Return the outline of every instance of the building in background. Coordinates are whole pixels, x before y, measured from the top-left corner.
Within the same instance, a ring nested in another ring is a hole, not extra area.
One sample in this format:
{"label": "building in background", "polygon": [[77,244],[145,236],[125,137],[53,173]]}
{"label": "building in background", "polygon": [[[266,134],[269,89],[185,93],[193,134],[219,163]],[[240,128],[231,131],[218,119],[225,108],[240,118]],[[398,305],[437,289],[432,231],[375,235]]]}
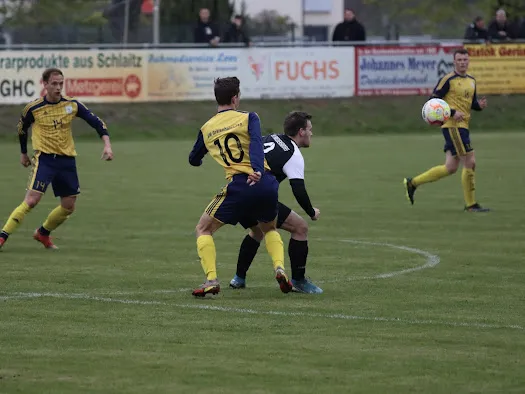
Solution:
{"label": "building in background", "polygon": [[344,4],[344,0],[267,0],[263,1],[257,0],[234,0],[236,12],[241,12],[243,2],[246,14],[252,17],[265,10],[275,10],[281,15],[288,16],[293,23],[297,26],[295,33],[298,36],[304,36],[317,41],[329,41],[334,27],[343,20]]}

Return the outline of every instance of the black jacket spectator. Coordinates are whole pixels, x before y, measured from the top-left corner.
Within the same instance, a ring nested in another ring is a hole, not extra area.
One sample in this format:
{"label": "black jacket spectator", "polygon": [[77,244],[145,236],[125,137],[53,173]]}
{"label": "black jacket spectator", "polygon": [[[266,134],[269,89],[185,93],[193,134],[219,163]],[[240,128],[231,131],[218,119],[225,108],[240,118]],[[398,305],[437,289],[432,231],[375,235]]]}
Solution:
{"label": "black jacket spectator", "polygon": [[523,19],[520,24],[518,31],[517,38],[520,39],[525,39],[525,19]]}
{"label": "black jacket spectator", "polygon": [[466,29],[464,37],[465,40],[479,41],[484,40],[482,41],[487,41],[489,36],[488,37],[488,32],[485,28],[483,19],[481,17],[477,17]]}
{"label": "black jacket spectator", "polygon": [[196,26],[194,32],[194,43],[207,43],[209,44],[212,39],[219,36],[218,30],[216,26],[210,22],[205,23],[201,21],[199,21]]}
{"label": "black jacket spectator", "polygon": [[194,33],[194,42],[201,44],[209,44],[213,46],[217,46],[220,40],[219,32],[216,26],[210,20],[210,11],[206,8],[202,8],[199,12],[199,19],[195,28]]}
{"label": "black jacket spectator", "polygon": [[346,9],[344,15],[344,21],[338,24],[335,28],[333,34],[332,41],[336,42],[347,41],[366,41],[366,34],[364,26],[356,19],[353,11],[349,9]]}
{"label": "black jacket spectator", "polygon": [[226,32],[224,38],[224,42],[229,43],[244,43],[247,47],[250,43],[250,39],[243,25],[243,19],[241,15],[236,15],[228,30]]}
{"label": "black jacket spectator", "polygon": [[505,11],[500,9],[496,13],[496,19],[491,22],[489,26],[488,31],[489,39],[493,41],[505,41],[514,38],[514,30],[512,25],[507,19]]}

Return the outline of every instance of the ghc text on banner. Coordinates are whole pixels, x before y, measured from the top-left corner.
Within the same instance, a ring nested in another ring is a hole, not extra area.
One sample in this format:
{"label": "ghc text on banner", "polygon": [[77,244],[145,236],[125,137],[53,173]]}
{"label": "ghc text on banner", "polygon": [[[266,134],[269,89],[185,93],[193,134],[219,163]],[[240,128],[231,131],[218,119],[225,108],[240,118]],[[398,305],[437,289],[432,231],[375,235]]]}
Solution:
{"label": "ghc text on banner", "polygon": [[116,102],[139,101],[143,98],[144,82],[144,64],[147,51],[113,51],[109,50],[99,51],[82,50],[84,51],[0,51],[0,103],[9,104],[22,104],[45,95],[45,91],[41,80],[43,71],[48,68],[59,68],[65,73],[64,91],[65,95],[76,97],[85,102]]}
{"label": "ghc text on banner", "polygon": [[356,94],[361,96],[384,95],[429,95],[440,78],[453,70],[453,51],[459,47],[451,46],[427,45],[429,46],[379,47],[356,47],[355,67],[356,75]]}
{"label": "ghc text on banner", "polygon": [[469,53],[470,63],[469,74],[476,78],[478,94],[521,94],[525,93],[525,44],[492,44],[488,45],[465,45]]}

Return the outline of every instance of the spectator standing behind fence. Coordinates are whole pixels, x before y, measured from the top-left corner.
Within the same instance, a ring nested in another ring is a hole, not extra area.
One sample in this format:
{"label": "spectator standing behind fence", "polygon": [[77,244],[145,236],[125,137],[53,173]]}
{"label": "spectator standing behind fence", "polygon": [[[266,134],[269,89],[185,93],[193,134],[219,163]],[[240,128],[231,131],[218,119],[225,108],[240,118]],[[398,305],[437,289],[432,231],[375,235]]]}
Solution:
{"label": "spectator standing behind fence", "polygon": [[525,18],[521,18],[523,19],[521,20],[517,30],[517,38],[522,40],[525,39]]}
{"label": "spectator standing behind fence", "polygon": [[251,42],[249,36],[246,31],[244,24],[244,18],[240,15],[235,15],[231,24],[229,28],[226,32],[224,38],[224,43],[243,43],[247,46],[251,46]]}
{"label": "spectator standing behind fence", "polygon": [[353,42],[354,41],[366,41],[366,34],[364,26],[357,20],[354,11],[351,9],[345,9],[344,14],[344,21],[338,24],[335,28],[333,34],[332,41],[336,42],[347,41]]}
{"label": "spectator standing behind fence", "polygon": [[466,29],[464,39],[474,41],[488,41],[488,32],[485,28],[485,24],[484,20],[481,16],[477,16],[474,20]]}
{"label": "spectator standing behind fence", "polygon": [[209,44],[212,46],[218,46],[220,39],[218,29],[216,25],[211,22],[210,17],[210,11],[206,8],[202,8],[199,12],[199,20],[196,26],[194,32],[194,42],[201,44]]}
{"label": "spectator standing behind fence", "polygon": [[511,24],[508,22],[507,18],[506,13],[503,9],[499,9],[496,13],[496,18],[490,24],[488,30],[489,39],[493,41],[504,41],[509,40],[514,38]]}

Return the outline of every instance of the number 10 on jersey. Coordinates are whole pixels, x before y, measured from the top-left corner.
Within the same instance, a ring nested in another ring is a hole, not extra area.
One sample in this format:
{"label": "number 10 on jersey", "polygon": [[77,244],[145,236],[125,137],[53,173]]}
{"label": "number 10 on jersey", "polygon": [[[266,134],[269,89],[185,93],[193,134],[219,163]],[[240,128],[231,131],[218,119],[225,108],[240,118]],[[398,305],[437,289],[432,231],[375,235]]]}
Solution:
{"label": "number 10 on jersey", "polygon": [[[241,163],[244,157],[244,153],[241,142],[238,136],[232,133],[226,134],[222,145],[220,139],[215,140],[214,143],[218,148],[221,156],[224,162],[227,166],[231,166],[230,162],[237,163]],[[231,148],[230,146],[230,140],[234,140],[235,142]]]}

